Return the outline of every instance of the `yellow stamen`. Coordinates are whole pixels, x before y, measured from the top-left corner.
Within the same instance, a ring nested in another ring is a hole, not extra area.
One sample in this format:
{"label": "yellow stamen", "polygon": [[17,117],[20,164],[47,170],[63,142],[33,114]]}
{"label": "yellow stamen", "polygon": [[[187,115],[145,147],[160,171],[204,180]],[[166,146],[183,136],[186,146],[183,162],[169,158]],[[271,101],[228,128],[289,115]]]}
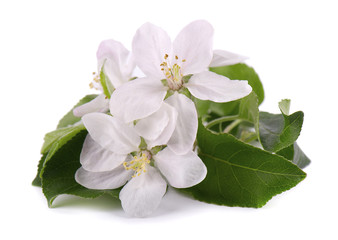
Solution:
{"label": "yellow stamen", "polygon": [[[172,67],[168,61],[169,54],[165,54],[164,57],[164,61],[160,64],[161,68],[161,70],[164,74],[167,80],[169,88],[173,90],[179,90],[182,86],[183,84],[182,79],[183,75],[181,72],[181,66],[179,66],[176,62]],[[176,55],[175,54],[175,59],[177,60],[180,58]],[[183,59],[182,62],[185,62],[185,59]]]}
{"label": "yellow stamen", "polygon": [[143,171],[144,173],[148,170],[146,170],[147,164],[151,163],[150,162],[151,156],[149,152],[147,151],[145,151],[141,153],[143,154],[139,154],[133,157],[133,160],[129,162],[124,162],[123,165],[126,170],[134,170],[134,174],[132,177],[140,176]]}

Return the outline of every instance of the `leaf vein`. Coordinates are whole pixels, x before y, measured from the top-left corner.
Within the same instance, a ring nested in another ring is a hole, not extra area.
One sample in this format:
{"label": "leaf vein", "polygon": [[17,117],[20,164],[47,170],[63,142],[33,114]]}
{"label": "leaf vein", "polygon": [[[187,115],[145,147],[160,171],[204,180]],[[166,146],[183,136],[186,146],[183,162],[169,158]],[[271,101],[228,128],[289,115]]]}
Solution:
{"label": "leaf vein", "polygon": [[[303,175],[294,174],[290,174],[274,172],[265,171],[260,169],[251,168],[246,166],[241,165],[229,162],[229,161],[219,158],[216,157],[202,152],[200,154],[212,159],[216,160],[217,161],[223,162],[231,166],[240,167],[238,168],[248,169],[248,170],[260,172],[268,174],[284,176],[296,177],[303,176]],[[231,157],[236,154],[242,151],[239,151],[231,155]]]}

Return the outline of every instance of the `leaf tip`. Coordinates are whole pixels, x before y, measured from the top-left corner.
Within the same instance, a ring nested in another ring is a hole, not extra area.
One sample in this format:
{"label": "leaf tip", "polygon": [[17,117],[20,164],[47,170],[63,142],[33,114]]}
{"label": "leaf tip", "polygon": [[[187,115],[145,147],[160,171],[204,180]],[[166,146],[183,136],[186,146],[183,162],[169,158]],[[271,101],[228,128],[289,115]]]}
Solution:
{"label": "leaf tip", "polygon": [[290,109],[291,100],[289,99],[284,99],[282,100],[278,103],[278,104],[281,112],[285,115],[289,115]]}

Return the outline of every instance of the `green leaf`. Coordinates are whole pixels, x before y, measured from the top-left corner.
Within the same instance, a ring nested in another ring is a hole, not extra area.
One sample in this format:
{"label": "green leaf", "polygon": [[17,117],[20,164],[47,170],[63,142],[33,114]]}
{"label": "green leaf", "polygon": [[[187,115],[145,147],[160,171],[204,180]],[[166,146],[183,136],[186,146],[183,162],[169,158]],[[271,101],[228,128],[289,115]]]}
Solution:
{"label": "green leaf", "polygon": [[190,193],[196,199],[210,203],[222,205],[248,207],[252,207],[256,208],[261,207],[274,196],[295,186],[306,177],[305,173],[295,165],[281,156],[274,154],[268,152],[244,143],[229,134],[220,134],[216,135],[205,129],[200,120],[197,138],[199,150],[199,156],[205,164],[208,170],[206,178],[199,184],[191,188],[185,189],[185,191]]}
{"label": "green leaf", "polygon": [[264,149],[273,152],[277,152],[293,144],[297,139],[300,134],[303,122],[304,116],[303,112],[299,111],[294,113],[290,115],[286,115],[289,107],[282,101],[280,105],[281,110],[283,114],[273,114],[265,112],[260,112],[259,117],[259,131],[260,141]]}
{"label": "green leaf", "polygon": [[68,141],[72,139],[77,134],[85,129],[84,125],[79,125],[66,128],[58,129],[54,131],[47,134],[46,134],[45,138],[45,142],[42,148],[41,152],[43,155],[39,163],[37,177],[34,179],[32,184],[36,186],[40,186],[41,184],[41,179],[44,169],[46,162],[48,162],[61,147],[68,143]]}
{"label": "green leaf", "polygon": [[285,158],[291,161],[293,161],[294,153],[294,144],[293,144],[275,153],[277,154],[284,157]]}
{"label": "green leaf", "polygon": [[311,162],[310,160],[301,149],[296,142],[294,144],[289,146],[290,147],[285,148],[278,152],[276,153],[282,156],[291,161],[299,167],[303,169],[304,168],[310,164]]}
{"label": "green leaf", "polygon": [[305,168],[307,166],[311,163],[311,161],[304,153],[295,141],[294,146],[294,154],[293,163],[294,163],[301,168]]}
{"label": "green leaf", "polygon": [[233,65],[211,68],[210,67],[210,71],[212,71],[216,73],[227,77],[233,80],[248,80],[249,85],[251,86],[253,90],[256,94],[258,98],[258,104],[262,103],[264,99],[264,91],[263,86],[259,78],[259,77],[253,68],[243,63]]}
{"label": "green leaf", "polygon": [[111,95],[114,90],[114,88],[111,82],[106,76],[103,70],[103,66],[102,69],[100,73],[100,82],[102,86],[104,94],[105,94],[109,99]]}
{"label": "green leaf", "polygon": [[44,143],[41,150],[41,153],[44,154],[51,150],[52,146],[57,143],[58,147],[60,147],[74,136],[79,132],[85,128],[83,124],[79,124],[79,125],[62,128],[53,131],[46,134],[44,138]]}
{"label": "green leaf", "polygon": [[254,93],[256,92],[251,92],[249,95],[241,100],[239,108],[239,112],[238,114],[240,119],[242,119],[252,123],[257,133],[259,132],[259,113],[258,104],[259,106],[257,95]]}
{"label": "green leaf", "polygon": [[290,99],[284,99],[280,102],[279,103],[279,107],[282,113],[282,114],[287,115],[289,115],[290,107],[290,101],[291,103]]}
{"label": "green leaf", "polygon": [[[257,95],[253,92],[251,92],[248,96],[242,99],[240,103],[238,115],[238,121],[240,121],[237,129],[236,131],[231,134],[235,136],[245,142],[250,142],[257,139],[259,135],[259,115],[258,102]],[[225,129],[225,131],[223,132],[232,133],[226,131],[231,125],[231,124]],[[233,124],[236,122],[231,123]]]}
{"label": "green leaf", "polygon": [[242,99],[234,101],[223,103],[210,102],[210,106],[209,107],[211,112],[216,114],[218,116],[223,116],[234,115],[237,113],[238,113],[241,100]]}
{"label": "green leaf", "polygon": [[32,183],[33,186],[41,187],[42,185],[41,181],[40,174],[43,168],[44,164],[46,158],[48,153],[44,154],[43,154],[39,162],[38,166],[38,170],[35,178]]}
{"label": "green leaf", "polygon": [[211,112],[209,111],[210,105],[210,101],[201,100],[193,97],[192,98],[195,104],[198,115],[198,117],[207,117],[207,115]]}
{"label": "green leaf", "polygon": [[93,94],[91,95],[87,95],[83,98],[67,113],[59,122],[57,126],[57,129],[67,127],[76,123],[80,121],[82,119],[79,117],[74,116],[73,111],[74,108],[82,105],[92,100],[98,96],[99,95]]}
{"label": "green leaf", "polygon": [[42,175],[42,186],[43,192],[48,201],[48,205],[51,207],[53,202],[58,195],[63,194],[69,194],[78,196],[86,198],[95,198],[100,196],[104,194],[108,194],[117,198],[119,193],[120,189],[108,190],[94,190],[88,189],[80,185],[76,182],[74,177],[76,172],[81,166],[80,159],[80,155],[82,148],[83,143],[87,134],[87,130],[83,130],[80,132],[64,145],[55,152],[49,161],[45,163],[44,169]]}

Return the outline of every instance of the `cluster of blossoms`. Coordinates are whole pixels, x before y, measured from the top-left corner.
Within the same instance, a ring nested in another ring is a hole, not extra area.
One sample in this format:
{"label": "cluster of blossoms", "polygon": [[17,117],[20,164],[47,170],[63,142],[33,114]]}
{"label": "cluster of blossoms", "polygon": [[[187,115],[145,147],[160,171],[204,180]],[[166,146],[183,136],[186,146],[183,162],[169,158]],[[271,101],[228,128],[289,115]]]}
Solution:
{"label": "cluster of blossoms", "polygon": [[[194,149],[198,124],[198,117],[193,98],[218,102],[226,102],[243,98],[251,92],[251,88],[246,81],[233,80],[209,71],[209,67],[229,65],[243,61],[244,57],[222,50],[212,50],[213,28],[207,21],[199,20],[189,24],[181,31],[173,42],[165,31],[151,23],[146,23],[137,30],[132,43],[131,53],[119,42],[112,40],[103,41],[97,50],[98,69],[91,86],[103,92],[92,101],[74,109],[74,115],[82,117],[82,121],[89,133],[85,140],[80,157],[81,167],[76,173],[75,180],[88,189],[115,189],[123,186],[119,196],[124,210],[128,215],[142,217],[151,214],[158,206],[167,189],[167,184],[175,188],[186,188],[201,183],[208,171]],[[100,77],[102,73],[113,88],[111,95],[105,95]],[[134,78],[135,69],[142,70],[143,77]]]}

